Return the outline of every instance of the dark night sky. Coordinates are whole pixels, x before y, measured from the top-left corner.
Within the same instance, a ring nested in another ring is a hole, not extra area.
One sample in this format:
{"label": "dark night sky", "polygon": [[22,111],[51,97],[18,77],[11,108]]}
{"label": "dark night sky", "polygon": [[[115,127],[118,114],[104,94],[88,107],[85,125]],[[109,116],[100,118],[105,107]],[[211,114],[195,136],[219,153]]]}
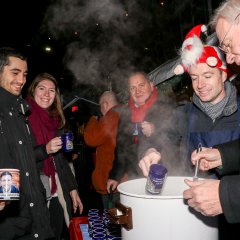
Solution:
{"label": "dark night sky", "polygon": [[[151,0],[135,0],[131,1],[125,0],[118,1],[108,0],[51,0],[9,0],[1,2],[1,29],[0,46],[11,46],[23,49],[28,55],[29,74],[28,83],[39,72],[46,71],[54,75],[59,81],[59,85],[64,92],[72,92],[77,95],[94,97],[108,88],[110,83],[118,90],[119,86],[121,90],[123,85],[118,83],[126,77],[129,66],[148,72],[154,69],[164,62],[175,56],[185,34],[195,24],[208,22],[207,0],[168,0],[161,1]],[[48,45],[52,47],[52,52],[48,53],[43,49]],[[211,1],[213,9],[221,1]],[[91,91],[95,86],[97,94]],[[76,80],[81,87],[76,87]],[[78,31],[75,37],[73,31]],[[164,2],[164,7],[160,5]]]}
{"label": "dark night sky", "polygon": [[47,54],[43,60],[43,46],[36,44],[41,43],[40,39],[43,37],[40,32],[40,28],[45,11],[49,2],[48,0],[33,0],[35,1],[27,0],[20,1],[16,0],[10,0],[1,2],[1,12],[0,16],[1,26],[1,31],[0,46],[9,46],[18,48],[26,52],[28,56],[29,60],[29,71],[32,75],[39,71],[45,67],[48,60]]}
{"label": "dark night sky", "polygon": [[[50,1],[48,0],[9,0],[1,2],[1,12],[0,16],[1,26],[1,31],[0,46],[7,46],[19,48],[27,54],[28,58],[28,64],[29,68],[28,81],[26,85],[26,89],[32,78],[33,79],[38,73],[45,71],[53,74],[60,82],[63,75],[63,71],[64,67],[62,61],[64,54],[58,47],[58,42],[47,39],[49,35],[42,31],[42,23]],[[49,45],[53,47],[53,52],[49,53],[45,51],[45,47]],[[65,88],[64,83],[59,87]]]}
{"label": "dark night sky", "polygon": [[13,0],[6,1],[1,1],[1,12],[0,16],[1,22],[1,40],[0,38],[1,45],[12,45],[17,46],[28,45],[32,41],[32,37],[37,34],[39,26],[41,23],[42,16],[42,12],[46,7],[48,1],[42,0],[34,0],[36,1],[26,0],[21,1]]}

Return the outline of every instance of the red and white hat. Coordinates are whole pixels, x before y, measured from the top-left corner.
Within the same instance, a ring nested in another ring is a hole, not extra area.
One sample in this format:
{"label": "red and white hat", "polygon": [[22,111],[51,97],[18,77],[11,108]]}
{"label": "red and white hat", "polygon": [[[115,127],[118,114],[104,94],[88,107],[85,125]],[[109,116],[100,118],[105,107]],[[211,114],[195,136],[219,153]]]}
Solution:
{"label": "red and white hat", "polygon": [[182,45],[181,52],[180,51],[182,63],[181,65],[177,65],[173,72],[177,75],[178,75],[188,71],[189,67],[190,67],[199,63],[205,63],[209,66],[212,67],[216,67],[223,71],[227,72],[229,74],[226,63],[224,57],[218,49],[217,47],[208,45],[204,45],[200,38],[201,38],[201,34],[207,34],[207,28],[205,25],[201,24],[192,28],[186,36]]}

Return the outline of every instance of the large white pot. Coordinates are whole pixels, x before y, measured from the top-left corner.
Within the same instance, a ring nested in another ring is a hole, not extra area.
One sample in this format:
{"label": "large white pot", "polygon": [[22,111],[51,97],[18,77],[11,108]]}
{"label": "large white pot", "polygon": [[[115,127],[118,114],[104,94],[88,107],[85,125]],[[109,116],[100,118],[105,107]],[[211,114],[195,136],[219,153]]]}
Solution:
{"label": "large white pot", "polygon": [[114,223],[122,224],[122,238],[125,240],[218,240],[218,221],[217,217],[208,217],[204,216],[190,208],[188,206],[184,201],[182,194],[187,187],[183,180],[188,177],[167,177],[165,181],[164,186],[160,195],[153,195],[146,193],[145,188],[146,180],[145,178],[128,181],[120,184],[118,187],[120,194],[120,204],[115,208],[109,210],[110,217],[116,222]]}

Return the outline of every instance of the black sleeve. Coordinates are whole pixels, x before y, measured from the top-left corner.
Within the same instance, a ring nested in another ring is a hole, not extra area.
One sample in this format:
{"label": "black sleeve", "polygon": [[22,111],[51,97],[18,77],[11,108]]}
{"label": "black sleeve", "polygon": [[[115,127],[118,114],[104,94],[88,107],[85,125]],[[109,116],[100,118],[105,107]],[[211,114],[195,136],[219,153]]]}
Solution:
{"label": "black sleeve", "polygon": [[[31,226],[32,220],[29,216],[29,210],[27,206],[27,204],[25,204],[26,199],[25,199],[21,201],[11,201],[9,205],[6,206],[4,210],[1,211],[0,216],[1,214],[0,235],[0,239],[10,240],[13,239],[19,239],[25,235],[26,235],[28,230]],[[21,214],[16,214],[19,213],[19,208],[21,208]],[[24,198],[24,194],[22,194],[20,198]]]}
{"label": "black sleeve", "polygon": [[71,169],[67,158],[63,153],[59,152],[54,157],[55,164],[57,169],[57,173],[58,173],[61,184],[62,185],[64,184],[66,188],[68,191],[69,192],[72,190],[76,189],[77,190],[78,188],[76,180]]}
{"label": "black sleeve", "polygon": [[41,162],[42,161],[48,157],[48,155],[46,151],[46,145],[44,144],[40,145],[38,145],[34,147],[34,150],[35,158],[37,162]]}
{"label": "black sleeve", "polygon": [[219,145],[214,146],[214,148],[217,148],[220,152],[222,160],[222,168],[216,170],[220,175],[224,175],[229,174],[238,173],[240,168],[240,140],[237,140],[230,142]]}
{"label": "black sleeve", "polygon": [[239,202],[240,196],[240,178],[239,174],[234,176],[225,176],[221,179],[220,183],[219,192],[220,200],[224,215],[229,223],[239,223],[240,221],[240,200]]}

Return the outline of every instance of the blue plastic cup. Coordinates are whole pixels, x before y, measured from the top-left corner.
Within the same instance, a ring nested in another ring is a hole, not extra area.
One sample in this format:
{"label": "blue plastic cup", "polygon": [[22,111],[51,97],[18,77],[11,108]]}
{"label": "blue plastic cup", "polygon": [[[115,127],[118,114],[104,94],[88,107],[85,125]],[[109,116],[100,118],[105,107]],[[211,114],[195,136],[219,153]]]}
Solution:
{"label": "blue plastic cup", "polygon": [[105,217],[103,217],[103,222],[106,227],[108,227],[110,223],[111,222],[109,218]]}
{"label": "blue plastic cup", "polygon": [[95,234],[95,232],[92,237],[93,240],[106,240],[106,234],[102,233]]}
{"label": "blue plastic cup", "polygon": [[104,228],[104,224],[102,223],[98,223],[98,221],[93,222],[93,226],[92,224],[93,229],[98,228]]}
{"label": "blue plastic cup", "polygon": [[165,181],[165,179],[167,175],[167,168],[161,164],[152,164],[150,167],[149,174],[147,178],[146,186],[146,190],[150,193],[153,194],[157,194],[161,193],[162,188]]}
{"label": "blue plastic cup", "polygon": [[98,234],[102,233],[106,234],[106,231],[104,227],[100,227],[98,228],[94,228],[93,231],[93,236],[94,234]]}
{"label": "blue plastic cup", "polygon": [[93,227],[93,223],[96,221],[98,221],[98,223],[101,223],[102,221],[100,217],[101,216],[92,216],[88,218],[88,224],[89,228],[88,226],[89,231],[89,235],[92,236]]}
{"label": "blue plastic cup", "polygon": [[88,213],[94,213],[99,214],[99,209],[91,208],[93,209],[89,209]]}
{"label": "blue plastic cup", "polygon": [[99,217],[101,216],[90,216],[88,219],[89,225],[92,226],[93,224],[93,222],[98,221],[100,221],[98,223],[102,222],[101,218]]}
{"label": "blue plastic cup", "polygon": [[92,226],[93,228],[96,224],[100,224],[104,225],[103,221],[100,217],[100,219],[93,220],[92,222]]}
{"label": "blue plastic cup", "polygon": [[73,151],[73,133],[71,132],[66,132],[68,133],[63,133],[61,137],[62,143],[62,150],[65,152],[69,152]]}
{"label": "blue plastic cup", "polygon": [[87,216],[89,217],[94,216],[99,216],[99,210],[97,209],[89,209]]}

